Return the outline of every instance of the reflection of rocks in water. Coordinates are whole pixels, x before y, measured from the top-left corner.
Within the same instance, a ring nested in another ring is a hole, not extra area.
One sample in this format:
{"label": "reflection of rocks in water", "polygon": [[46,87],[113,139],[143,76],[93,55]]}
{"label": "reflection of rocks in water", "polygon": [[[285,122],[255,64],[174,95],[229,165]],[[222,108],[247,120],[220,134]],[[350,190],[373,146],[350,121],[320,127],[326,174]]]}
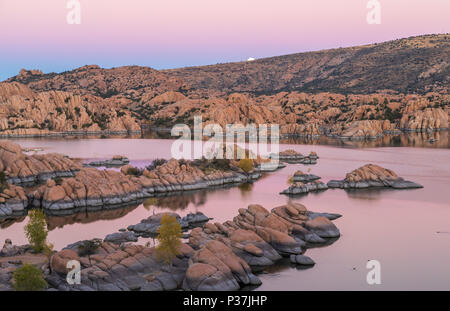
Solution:
{"label": "reflection of rocks in water", "polygon": [[69,224],[79,223],[84,224],[91,223],[95,222],[99,220],[109,220],[118,219],[126,215],[138,207],[137,205],[127,207],[114,209],[93,212],[81,211],[78,213],[65,216],[47,216],[47,222],[49,230],[53,230],[56,228],[61,228]]}
{"label": "reflection of rocks in water", "polygon": [[367,200],[377,200],[381,199],[381,195],[384,193],[391,191],[395,191],[395,189],[389,188],[369,188],[365,189],[345,189],[345,191],[348,197],[352,199]]}
{"label": "reflection of rocks in water", "polygon": [[[165,196],[154,198],[157,201],[148,201],[152,203],[148,207],[154,206],[160,209],[183,210],[187,208],[192,204],[193,206],[198,207],[203,206],[207,201],[207,196],[214,193],[218,191],[225,191],[235,187],[235,185],[222,185],[224,186],[219,186],[205,190],[184,191],[184,192],[177,195]],[[263,179],[265,175],[263,173],[262,177]],[[244,184],[240,184],[239,187]]]}
{"label": "reflection of rocks in water", "polygon": [[155,198],[157,200],[151,205],[161,209],[180,210],[184,210],[191,204],[197,207],[204,205],[206,202],[207,195],[207,191],[200,191],[198,192],[194,192],[181,195]]}
{"label": "reflection of rocks in water", "polygon": [[4,218],[0,218],[0,229],[5,229],[11,226],[16,223],[20,223],[24,221],[26,219],[26,215],[21,216],[12,217]]}
{"label": "reflection of rocks in water", "polygon": [[396,135],[385,135],[377,139],[365,140],[344,140],[323,136],[316,138],[294,137],[286,138],[280,140],[280,143],[287,144],[297,144],[320,145],[331,145],[336,146],[360,148],[389,147],[395,146],[404,147],[416,147],[439,148],[450,148],[449,139],[449,133],[447,129],[442,131],[422,132],[408,132]]}
{"label": "reflection of rocks in water", "polygon": [[416,147],[440,148],[450,148],[449,139],[449,131],[439,131],[441,132],[435,131],[437,132],[428,132],[412,133],[408,133],[402,136],[402,145],[406,145]]}

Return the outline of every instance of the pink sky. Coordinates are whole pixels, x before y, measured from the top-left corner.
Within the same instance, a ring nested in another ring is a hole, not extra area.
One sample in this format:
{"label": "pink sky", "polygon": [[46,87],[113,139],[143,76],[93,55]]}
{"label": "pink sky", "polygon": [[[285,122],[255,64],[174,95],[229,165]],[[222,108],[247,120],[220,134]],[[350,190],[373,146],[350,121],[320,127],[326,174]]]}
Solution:
{"label": "pink sky", "polygon": [[88,64],[98,64],[105,67],[136,64],[160,68],[168,68],[244,60],[250,57],[264,57],[306,51],[384,41],[413,35],[450,32],[450,0],[380,0],[382,17],[380,25],[370,25],[366,23],[367,0],[81,0],[81,25],[69,25],[66,21],[66,0],[0,0],[0,80],[15,74],[22,68],[38,68],[46,71],[61,71]]}

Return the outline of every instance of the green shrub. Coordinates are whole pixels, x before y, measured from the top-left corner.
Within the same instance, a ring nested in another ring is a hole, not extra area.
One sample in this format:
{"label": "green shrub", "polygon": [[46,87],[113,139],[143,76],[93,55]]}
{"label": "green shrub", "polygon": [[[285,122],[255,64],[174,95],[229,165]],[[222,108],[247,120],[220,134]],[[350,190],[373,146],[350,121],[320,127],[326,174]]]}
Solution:
{"label": "green shrub", "polygon": [[140,176],[142,175],[142,171],[138,168],[134,167],[129,167],[127,171],[127,175]]}
{"label": "green shrub", "polygon": [[48,283],[44,280],[42,272],[40,269],[30,264],[25,264],[16,270],[13,274],[13,278],[14,284],[13,286],[16,291],[41,291],[45,289]]}
{"label": "green shrub", "polygon": [[47,245],[46,240],[48,233],[47,229],[47,225],[45,215],[42,210],[31,210],[29,213],[29,221],[25,228],[25,233],[28,240],[32,248],[36,253],[40,253],[44,251]]}

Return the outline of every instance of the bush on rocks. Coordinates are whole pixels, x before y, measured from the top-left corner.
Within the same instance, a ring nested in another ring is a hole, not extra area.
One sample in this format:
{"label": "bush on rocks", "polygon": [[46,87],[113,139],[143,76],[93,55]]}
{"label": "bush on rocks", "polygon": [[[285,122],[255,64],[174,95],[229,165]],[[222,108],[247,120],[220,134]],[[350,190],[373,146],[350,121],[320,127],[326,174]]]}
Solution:
{"label": "bush on rocks", "polygon": [[42,272],[40,269],[30,264],[25,264],[14,272],[13,277],[14,284],[13,286],[16,291],[41,291],[45,289],[47,285],[47,283],[44,279]]}
{"label": "bush on rocks", "polygon": [[151,171],[152,170],[159,166],[160,166],[166,163],[168,161],[164,159],[162,159],[156,158],[158,159],[153,160],[151,164],[148,167],[147,165],[147,170]]}

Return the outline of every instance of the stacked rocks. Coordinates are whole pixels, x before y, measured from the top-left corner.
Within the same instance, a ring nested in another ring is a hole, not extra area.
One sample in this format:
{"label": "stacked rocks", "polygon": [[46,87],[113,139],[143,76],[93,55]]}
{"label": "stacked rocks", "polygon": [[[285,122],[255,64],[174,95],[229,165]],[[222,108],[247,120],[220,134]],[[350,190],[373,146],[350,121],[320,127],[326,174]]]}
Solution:
{"label": "stacked rocks", "polygon": [[327,185],[320,181],[320,177],[312,174],[306,174],[299,170],[294,174],[292,178],[292,182],[291,186],[280,193],[281,194],[293,195],[298,194],[302,194],[314,191],[324,190],[329,189]]}
{"label": "stacked rocks", "polygon": [[327,183],[329,188],[357,189],[372,188],[378,188],[382,187],[399,189],[418,188],[423,188],[423,186],[414,182],[405,180],[397,175],[396,173],[389,169],[386,169],[374,164],[367,164],[347,174],[344,180],[332,180]]}

